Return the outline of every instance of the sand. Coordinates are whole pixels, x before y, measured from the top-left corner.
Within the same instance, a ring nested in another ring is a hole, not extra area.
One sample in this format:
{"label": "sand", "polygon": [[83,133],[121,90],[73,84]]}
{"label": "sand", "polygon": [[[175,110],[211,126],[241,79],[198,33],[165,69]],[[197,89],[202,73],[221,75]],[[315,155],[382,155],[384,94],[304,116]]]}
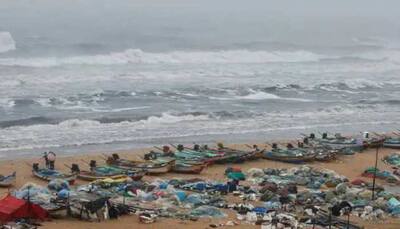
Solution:
{"label": "sand", "polygon": [[[222,219],[202,219],[196,222],[162,218],[157,222],[153,224],[140,224],[136,215],[124,216],[116,220],[112,220],[101,222],[87,222],[74,219],[53,220],[48,222],[44,222],[42,228],[66,228],[87,229],[94,228],[98,229],[111,227],[116,228],[188,228],[192,229],[199,228],[209,228],[210,223],[224,223],[230,220],[235,220],[235,216],[234,212],[227,211],[229,217]],[[315,167],[331,169],[341,174],[346,176],[351,180],[358,178],[369,180],[369,178],[361,177],[361,173],[369,166],[374,166],[375,158],[375,149],[370,149],[360,153],[349,156],[340,156],[337,161],[327,163],[321,162],[314,162],[308,164]],[[28,182],[32,182],[43,185],[47,183],[36,178],[32,177],[30,165],[34,162],[44,162],[40,158],[41,154],[38,153],[38,159],[21,159],[0,161],[0,174],[8,174],[13,171],[17,171],[17,177],[16,188],[20,187]],[[88,167],[86,162],[92,159],[98,160],[98,164],[104,163],[103,154],[83,154],[79,156],[58,157],[56,165],[57,169],[68,172],[68,168],[64,165],[70,165],[77,162],[83,168]],[[190,178],[198,177],[207,178],[225,181],[224,171],[228,165],[214,165],[208,168],[199,175],[193,175],[169,173],[158,177],[165,178],[181,177]],[[297,166],[297,165],[290,164],[261,159],[261,160],[231,165],[242,168],[243,172],[251,168],[287,168]],[[400,228],[400,219],[394,219],[390,218],[383,221],[365,221],[352,217],[353,220],[366,228]],[[143,149],[130,152],[117,152],[124,158],[136,158],[150,149]],[[395,151],[388,149],[381,149],[379,152],[380,159]],[[241,224],[230,228],[258,228],[261,226],[254,226],[246,224]],[[379,169],[391,169],[379,159],[378,165]],[[0,196],[5,196],[8,190],[0,187]],[[236,144],[230,146],[232,147],[245,149],[243,145]],[[147,176],[143,179],[150,180],[157,178],[152,176]],[[84,184],[84,182],[78,180],[76,184]],[[386,184],[379,180],[377,184]]]}

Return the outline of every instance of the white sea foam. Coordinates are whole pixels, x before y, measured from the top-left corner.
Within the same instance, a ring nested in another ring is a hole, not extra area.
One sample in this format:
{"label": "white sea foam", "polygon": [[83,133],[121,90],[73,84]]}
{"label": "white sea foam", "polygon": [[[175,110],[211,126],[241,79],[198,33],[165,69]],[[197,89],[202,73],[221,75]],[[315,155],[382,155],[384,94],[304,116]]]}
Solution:
{"label": "white sea foam", "polygon": [[238,99],[255,100],[259,100],[274,99],[278,99],[282,98],[276,95],[260,91],[256,91],[251,89],[248,91],[251,92],[247,95],[243,96],[239,96],[235,97]]}
{"label": "white sea foam", "polygon": [[205,121],[210,119],[209,115],[194,115],[190,114],[186,115],[181,115],[177,116],[167,112],[163,112],[161,116],[152,116],[144,120],[139,121],[141,124],[146,125],[163,124],[167,124],[183,122],[192,121]]}
{"label": "white sea foam", "polygon": [[[394,123],[399,121],[397,111],[390,114],[395,118],[390,121],[382,121],[379,117],[380,112],[368,111],[368,116],[358,115],[367,111],[363,109],[359,110],[345,107],[333,107],[322,111],[292,113],[268,112],[249,118],[241,118],[223,119],[213,118],[208,115],[176,115],[169,113],[165,113],[159,116],[150,117],[145,120],[137,121],[128,121],[113,123],[103,123],[93,120],[79,120],[77,119],[67,120],[58,124],[40,124],[28,126],[16,126],[0,129],[0,151],[5,151],[49,147],[78,146],[92,144],[103,144],[117,142],[151,140],[160,141],[165,138],[173,138],[208,135],[223,135],[240,134],[258,132],[325,127],[335,127],[365,123],[365,125],[376,123]],[[25,136],[35,136],[34,140]]]}
{"label": "white sea foam", "polygon": [[[304,50],[292,51],[261,51],[239,50],[203,51],[174,51],[161,53],[149,52],[145,52],[139,49],[128,49],[121,52],[115,52],[101,55],[85,56],[59,57],[45,57],[23,58],[0,58],[0,65],[7,66],[47,67],[51,67],[63,65],[114,65],[137,64],[198,64],[221,63],[267,63],[317,62],[321,60],[332,59],[353,58],[357,58],[376,61],[381,61],[388,60],[396,64],[400,64],[400,51],[395,49],[375,51],[371,52],[364,52],[343,56],[328,56]],[[10,35],[3,35],[3,44],[0,43],[5,51],[15,49],[15,43]]]}
{"label": "white sea foam", "polygon": [[312,52],[300,50],[291,52],[281,51],[260,51],[238,50],[216,51],[177,51],[162,53],[158,53],[144,52],[139,49],[129,49],[122,52],[117,52],[104,55],[82,56],[59,58],[55,57],[41,58],[6,58],[0,59],[0,65],[13,66],[44,67],[50,67],[62,65],[113,65],[146,63],[147,64],[157,64],[162,63],[173,64],[190,63],[194,64],[217,63],[258,63],[281,62],[315,62],[320,60],[322,56]]}
{"label": "white sea foam", "polygon": [[0,99],[0,107],[4,109],[8,109],[14,107],[15,105],[15,101],[11,99]]}
{"label": "white sea foam", "polygon": [[109,109],[105,108],[101,109],[92,108],[91,111],[107,113],[116,113],[121,112],[134,110],[138,110],[147,109],[151,107],[152,106],[140,106],[136,107],[131,107],[119,108]]}
{"label": "white sea foam", "polygon": [[16,44],[13,38],[9,32],[6,32],[0,31],[0,53],[11,51],[16,49]]}

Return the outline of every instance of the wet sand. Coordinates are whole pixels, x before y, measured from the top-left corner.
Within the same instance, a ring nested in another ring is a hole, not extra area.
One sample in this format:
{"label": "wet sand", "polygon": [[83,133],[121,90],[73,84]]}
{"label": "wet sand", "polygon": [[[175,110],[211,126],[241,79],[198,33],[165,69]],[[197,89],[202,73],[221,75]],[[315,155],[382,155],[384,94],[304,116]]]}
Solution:
{"label": "wet sand", "polygon": [[[124,216],[116,220],[112,220],[100,222],[88,222],[71,219],[53,220],[48,222],[44,222],[42,228],[58,228],[62,227],[66,228],[87,229],[95,228],[98,229],[114,227],[115,228],[188,228],[192,229],[199,228],[210,228],[210,224],[225,223],[230,220],[236,220],[234,212],[227,211],[229,217],[221,219],[201,219],[197,222],[160,218],[157,223],[149,224],[140,224],[136,215]],[[341,156],[335,161],[326,163],[322,162],[315,162],[306,164],[314,167],[331,169],[347,177],[351,180],[359,178],[369,181],[373,180],[369,178],[361,177],[361,173],[369,166],[374,166],[375,160],[375,149],[370,149],[360,153],[349,156]],[[239,167],[246,171],[251,168],[287,168],[297,166],[292,164],[260,159],[261,160],[247,162],[242,164],[236,164],[214,165],[208,168],[199,175],[192,175],[171,173],[160,176],[146,176],[144,180],[151,180],[158,177],[163,178],[183,177],[188,178],[192,178],[197,177],[225,181],[224,172],[227,166],[232,166]],[[38,152],[38,159],[23,159],[4,161],[0,161],[0,174],[8,174],[13,171],[17,171],[17,177],[16,188],[20,187],[28,182],[32,182],[43,185],[47,183],[32,176],[30,165],[34,162],[43,162],[40,158],[41,154]],[[87,161],[94,159],[100,164],[104,163],[103,154],[82,154],[81,156],[65,157],[57,157],[56,168],[67,172],[68,168],[64,165],[70,165],[77,162],[82,168],[88,168]],[[396,229],[400,228],[400,219],[396,219],[390,218],[383,221],[365,221],[352,217],[352,219],[359,224],[371,229],[376,228],[387,228]],[[133,159],[139,157],[150,149],[143,149],[130,152],[118,152],[122,158]],[[383,163],[380,159],[389,154],[396,151],[391,149],[380,149],[378,165],[379,169],[389,170],[391,167]],[[225,226],[233,228],[247,228],[251,227],[258,228],[261,226],[254,226],[245,224],[234,226]],[[8,190],[0,187],[0,195],[5,196]],[[231,145],[229,146],[241,149],[247,149],[242,145]],[[378,184],[387,184],[382,181],[377,179]],[[85,182],[77,180],[77,184],[84,184]]]}

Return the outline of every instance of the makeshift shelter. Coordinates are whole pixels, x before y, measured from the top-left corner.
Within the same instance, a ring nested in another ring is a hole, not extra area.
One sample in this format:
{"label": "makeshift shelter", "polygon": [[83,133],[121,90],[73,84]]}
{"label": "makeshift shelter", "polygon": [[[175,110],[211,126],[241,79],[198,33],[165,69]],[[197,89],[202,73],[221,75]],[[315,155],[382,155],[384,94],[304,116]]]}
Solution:
{"label": "makeshift shelter", "polygon": [[38,205],[31,203],[31,202],[16,198],[12,196],[8,195],[4,199],[0,200],[0,223],[4,223],[18,219],[25,218],[44,220],[48,217],[48,212]]}

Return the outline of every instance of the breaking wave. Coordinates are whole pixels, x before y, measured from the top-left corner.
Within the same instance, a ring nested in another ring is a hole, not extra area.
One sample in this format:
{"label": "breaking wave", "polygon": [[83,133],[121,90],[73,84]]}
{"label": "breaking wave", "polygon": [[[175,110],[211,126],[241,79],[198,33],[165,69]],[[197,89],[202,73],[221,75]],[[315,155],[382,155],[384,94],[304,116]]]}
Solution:
{"label": "breaking wave", "polygon": [[[114,65],[137,64],[210,64],[214,63],[218,64],[237,63],[285,63],[331,61],[347,61],[351,60],[362,61],[390,61],[396,64],[400,64],[400,51],[395,49],[381,50],[370,52],[364,52],[342,56],[335,56],[325,55],[303,50],[293,51],[261,51],[239,50],[200,51],[174,51],[162,53],[150,52],[145,52],[139,49],[128,49],[122,52],[115,52],[107,54],[87,56],[57,57],[12,58],[0,58],[0,65],[7,66],[44,67],[51,67],[63,65]],[[4,32],[0,34],[0,51],[7,51],[15,49],[15,43],[10,34]]]}
{"label": "breaking wave", "polygon": [[16,44],[14,40],[9,32],[4,32],[0,31],[0,53],[11,51],[16,49]]}
{"label": "breaking wave", "polygon": [[171,124],[183,122],[194,121],[204,121],[208,120],[212,118],[213,114],[211,114],[200,112],[193,112],[179,113],[175,114],[170,112],[165,112],[158,116],[151,116],[134,119],[135,118],[109,118],[105,117],[101,118],[88,120],[76,119],[59,120],[47,117],[41,116],[34,117],[23,119],[4,121],[0,121],[0,128],[8,128],[25,126],[48,125],[55,125],[65,127],[90,126],[100,125],[110,123],[129,123],[138,127],[152,126],[154,125]]}
{"label": "breaking wave", "polygon": [[261,91],[257,91],[250,89],[249,91],[250,93],[248,95],[240,96],[235,97],[238,99],[254,100],[258,100],[275,99],[280,99],[282,98],[278,96],[270,93],[268,93]]}
{"label": "breaking wave", "polygon": [[59,58],[55,57],[45,58],[6,58],[0,59],[0,65],[9,66],[45,67],[50,67],[62,65],[112,65],[135,64],[145,63],[146,64],[158,64],[162,63],[171,64],[189,63],[194,64],[219,63],[258,63],[281,62],[318,62],[323,56],[312,52],[300,50],[291,52],[281,51],[260,51],[238,50],[216,51],[177,51],[162,53],[145,52],[139,49],[129,49],[122,52],[117,52],[106,55],[82,56]]}

